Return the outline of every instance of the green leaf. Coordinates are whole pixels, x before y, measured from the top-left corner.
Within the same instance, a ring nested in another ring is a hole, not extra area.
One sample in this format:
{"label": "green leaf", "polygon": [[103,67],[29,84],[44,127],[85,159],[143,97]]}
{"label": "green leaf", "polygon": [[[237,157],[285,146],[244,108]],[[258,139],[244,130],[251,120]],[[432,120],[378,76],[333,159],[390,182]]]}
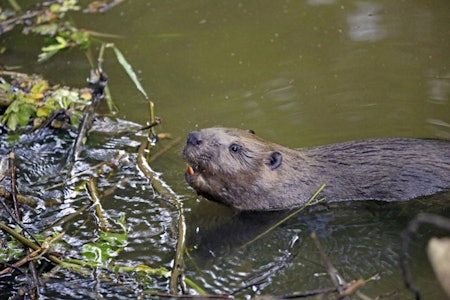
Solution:
{"label": "green leaf", "polygon": [[102,240],[113,246],[125,247],[127,244],[127,237],[128,239],[127,233],[120,233],[108,232],[102,231],[101,233],[100,231],[100,236],[101,240]]}
{"label": "green leaf", "polygon": [[118,255],[124,248],[127,245],[128,233],[126,229],[125,219],[125,215],[123,213],[116,222],[118,224],[124,229],[124,233],[101,231],[99,232],[99,236],[96,242],[91,242],[83,245],[82,252],[83,256],[89,261],[94,262],[103,263],[114,257],[118,256]]}
{"label": "green leaf", "polygon": [[10,104],[3,115],[2,122],[7,124],[8,128],[15,130],[19,126],[24,126],[28,124],[30,118],[34,117],[37,109],[34,103],[35,103],[34,99],[28,98],[22,95],[23,94],[18,94],[16,99]]}
{"label": "green leaf", "polygon": [[41,80],[32,87],[30,91],[32,93],[42,93],[48,89],[48,82],[44,80]]}
{"label": "green leaf", "polygon": [[14,129],[15,131],[18,125],[18,119],[16,115],[11,115],[8,119],[7,117],[7,121],[6,123],[7,127],[14,131]]}
{"label": "green leaf", "polygon": [[52,93],[49,100],[45,102],[50,101],[51,104],[54,105],[58,102],[59,107],[62,108],[66,109],[74,103],[81,103],[85,105],[87,105],[86,101],[81,100],[78,92],[72,91],[69,90],[64,88],[60,88]]}
{"label": "green leaf", "polygon": [[82,246],[82,255],[89,261],[94,262],[103,263],[114,257],[118,256],[119,252],[124,248],[120,247],[116,247],[107,241],[102,241],[104,242],[88,243]]}
{"label": "green leaf", "polygon": [[57,44],[52,44],[48,46],[42,48],[41,50],[44,52],[52,52],[61,50],[68,47],[69,45],[67,41],[63,37],[59,36],[55,37]]}
{"label": "green leaf", "polygon": [[79,117],[73,114],[72,116],[71,114],[70,121],[70,122],[73,126],[78,127],[80,119]]}
{"label": "green leaf", "polygon": [[86,50],[90,47],[91,42],[90,35],[86,32],[78,30],[74,30],[76,31],[70,36],[71,38],[81,49]]}
{"label": "green leaf", "polygon": [[23,248],[21,244],[16,240],[11,240],[3,244],[0,248],[0,261],[4,262],[8,262],[16,260],[23,256],[24,254]]}
{"label": "green leaf", "polygon": [[9,90],[10,92],[11,86],[9,83],[2,83],[4,84],[0,84],[0,89],[1,89],[8,92]]}
{"label": "green leaf", "polygon": [[77,0],[63,0],[61,4],[52,4],[50,7],[50,11],[57,13],[64,13],[69,11],[72,10],[76,11],[80,9],[81,8],[77,5]]}
{"label": "green leaf", "polygon": [[38,56],[38,62],[42,62],[47,60],[53,56],[58,52],[60,51],[58,50],[54,50],[56,51],[41,52]]}
{"label": "green leaf", "polygon": [[138,78],[131,66],[127,61],[121,52],[117,47],[113,46],[114,51],[119,62],[122,66],[133,82],[138,90],[143,94],[146,99],[148,99],[148,96],[146,92],[140,83]]}
{"label": "green leaf", "polygon": [[107,260],[105,259],[104,261],[101,248],[96,245],[93,243],[88,243],[82,246],[82,254],[86,259],[87,260],[91,262],[103,262]]}
{"label": "green leaf", "polygon": [[47,24],[37,25],[31,28],[32,32],[36,33],[37,34],[53,36],[56,35],[56,34],[58,30],[58,23],[51,23]]}

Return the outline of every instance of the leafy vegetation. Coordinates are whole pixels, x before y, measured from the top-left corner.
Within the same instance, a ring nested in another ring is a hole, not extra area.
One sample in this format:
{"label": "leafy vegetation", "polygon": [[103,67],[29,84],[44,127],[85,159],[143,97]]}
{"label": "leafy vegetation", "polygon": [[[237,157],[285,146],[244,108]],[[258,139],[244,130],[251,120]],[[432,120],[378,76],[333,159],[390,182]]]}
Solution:
{"label": "leafy vegetation", "polygon": [[112,258],[116,257],[121,250],[127,245],[127,241],[128,233],[126,226],[125,219],[125,215],[122,215],[116,222],[122,227],[123,231],[122,233],[104,231],[100,231],[98,239],[96,241],[87,243],[83,245],[81,252],[86,259],[91,262],[104,263]]}
{"label": "leafy vegetation", "polygon": [[[12,71],[18,66],[0,66],[0,129],[22,134],[45,127],[78,129],[78,135],[69,152],[71,159],[62,162],[63,168],[62,173],[71,174],[73,164],[86,139],[98,102],[106,97],[112,112],[115,108],[106,85],[107,78],[102,69],[103,54],[106,49],[113,49],[118,61],[137,88],[147,100],[147,95],[132,68],[120,50],[113,43],[106,43],[94,37],[102,35],[86,30],[82,30],[73,25],[68,19],[67,14],[72,11],[80,11],[81,7],[76,0],[65,0],[38,3],[35,10],[22,10],[18,2],[10,0],[11,9],[6,9],[0,3],[0,35],[22,26],[22,33],[42,36],[45,44],[37,57],[37,62],[44,63],[55,55],[68,49],[75,48],[85,53],[92,66],[89,82],[89,88],[73,88],[50,83],[39,75],[29,75]],[[71,187],[75,190],[86,190],[90,199],[94,201],[93,207],[96,207],[94,219],[99,219],[100,223],[91,240],[85,242],[78,252],[78,258],[63,257],[69,250],[67,244],[59,241],[67,232],[56,230],[50,234],[44,232],[36,234],[37,238],[21,223],[20,209],[10,210],[8,203],[18,208],[23,197],[18,191],[13,152],[11,151],[9,161],[0,157],[0,166],[10,165],[6,168],[0,168],[0,184],[9,179],[11,193],[6,187],[0,187],[0,202],[9,216],[10,223],[15,224],[18,229],[14,230],[14,226],[0,222],[0,229],[6,236],[5,240],[0,242],[0,261],[11,263],[11,267],[3,266],[0,275],[17,272],[28,266],[30,270],[38,266],[44,270],[45,263],[40,259],[44,257],[54,265],[72,270],[86,275],[86,270],[103,269],[108,274],[128,273],[136,284],[144,287],[152,281],[151,276],[168,276],[169,272],[164,267],[151,267],[143,264],[129,263],[125,265],[119,263],[115,260],[128,244],[128,227],[124,213],[116,220],[106,217],[101,208],[100,201],[93,179],[88,184],[82,181],[81,186]],[[39,279],[34,276],[32,282],[16,294],[29,294],[30,300],[39,298],[38,286]],[[98,64],[95,68],[91,55],[93,42],[100,46]],[[66,225],[72,217],[86,211],[87,206],[83,206],[74,213],[56,221]],[[152,124],[160,124],[154,119],[153,103],[150,102]],[[112,168],[114,163],[104,162],[91,168],[99,168],[107,164]],[[122,1],[116,0],[102,7],[110,8]],[[89,12],[93,12],[98,5],[99,1],[94,5],[88,5]],[[152,130],[149,135],[154,135],[152,125],[144,128]],[[102,170],[95,176],[102,177]],[[5,51],[5,46],[0,50]]]}
{"label": "leafy vegetation", "polygon": [[[40,4],[40,9],[23,13],[19,6],[15,1],[11,3],[14,11],[3,10],[0,5],[0,26],[3,30],[1,34],[11,30],[17,26],[23,26],[22,33],[27,34],[36,34],[44,37],[45,45],[41,48],[41,52],[38,56],[38,62],[44,62],[60,52],[72,48],[76,48],[84,52],[92,66],[91,46],[94,42],[100,45],[99,62],[98,67],[101,71],[104,50],[112,48],[119,63],[124,69],[140,92],[148,99],[147,94],[138,79],[131,66],[118,48],[113,43],[105,43],[94,37],[105,35],[78,28],[67,20],[67,12],[82,10],[77,0],[64,0],[56,2],[45,2]],[[33,129],[39,128],[54,112],[62,110],[69,119],[72,126],[77,126],[80,118],[92,98],[91,91],[57,86],[50,87],[48,82],[37,76],[32,77],[22,74],[0,71],[0,75],[9,75],[13,80],[9,81],[5,78],[0,78],[0,121],[12,130],[31,124]],[[106,88],[107,102],[111,112],[118,110],[112,102],[108,88]],[[97,7],[99,3],[89,5],[89,12],[93,11],[92,7]],[[63,126],[54,122],[55,127]]]}
{"label": "leafy vegetation", "polygon": [[[1,122],[12,130],[29,125],[34,129],[40,127],[51,115],[62,109],[68,117],[70,125],[77,126],[84,110],[89,105],[93,95],[89,89],[78,89],[66,87],[54,86],[49,86],[48,82],[39,76],[29,76],[25,74],[21,74],[8,82],[5,78],[1,78],[3,82],[0,86],[0,94],[3,100],[0,106],[4,111],[1,117]],[[54,122],[52,127],[61,127],[61,125]]]}

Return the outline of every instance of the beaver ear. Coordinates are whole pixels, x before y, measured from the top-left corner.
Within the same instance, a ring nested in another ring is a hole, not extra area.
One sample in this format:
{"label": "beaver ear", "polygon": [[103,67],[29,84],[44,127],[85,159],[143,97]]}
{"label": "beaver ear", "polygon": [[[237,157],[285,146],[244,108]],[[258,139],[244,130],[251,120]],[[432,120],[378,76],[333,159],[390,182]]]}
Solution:
{"label": "beaver ear", "polygon": [[282,154],[279,152],[275,151],[270,154],[266,163],[271,170],[274,170],[281,166],[282,162]]}
{"label": "beaver ear", "polygon": [[248,129],[247,132],[251,134],[255,134],[255,131],[250,129]]}

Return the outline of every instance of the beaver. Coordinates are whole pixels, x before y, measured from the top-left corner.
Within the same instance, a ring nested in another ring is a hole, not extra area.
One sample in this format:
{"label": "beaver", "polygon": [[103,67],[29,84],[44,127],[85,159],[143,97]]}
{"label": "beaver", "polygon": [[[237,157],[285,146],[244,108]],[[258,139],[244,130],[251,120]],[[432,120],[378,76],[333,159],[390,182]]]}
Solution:
{"label": "beaver", "polygon": [[294,208],[304,205],[323,183],[327,185],[319,195],[329,201],[366,200],[395,201],[403,201],[444,191],[450,188],[450,142],[446,140],[402,138],[382,138],[346,142],[309,148],[291,149],[265,140],[257,136],[252,132],[234,128],[212,127],[189,133],[182,157],[188,164],[185,176],[187,183],[207,199],[219,202],[241,211],[281,210]]}

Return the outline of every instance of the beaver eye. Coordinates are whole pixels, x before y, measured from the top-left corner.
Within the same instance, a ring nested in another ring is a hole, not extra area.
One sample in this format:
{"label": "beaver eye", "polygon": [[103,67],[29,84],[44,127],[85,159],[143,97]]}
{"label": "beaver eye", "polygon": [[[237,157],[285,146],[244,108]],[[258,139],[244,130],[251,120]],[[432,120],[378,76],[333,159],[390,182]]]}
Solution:
{"label": "beaver eye", "polygon": [[241,148],[239,145],[235,144],[231,144],[229,148],[231,152],[235,152],[234,153],[238,152]]}

